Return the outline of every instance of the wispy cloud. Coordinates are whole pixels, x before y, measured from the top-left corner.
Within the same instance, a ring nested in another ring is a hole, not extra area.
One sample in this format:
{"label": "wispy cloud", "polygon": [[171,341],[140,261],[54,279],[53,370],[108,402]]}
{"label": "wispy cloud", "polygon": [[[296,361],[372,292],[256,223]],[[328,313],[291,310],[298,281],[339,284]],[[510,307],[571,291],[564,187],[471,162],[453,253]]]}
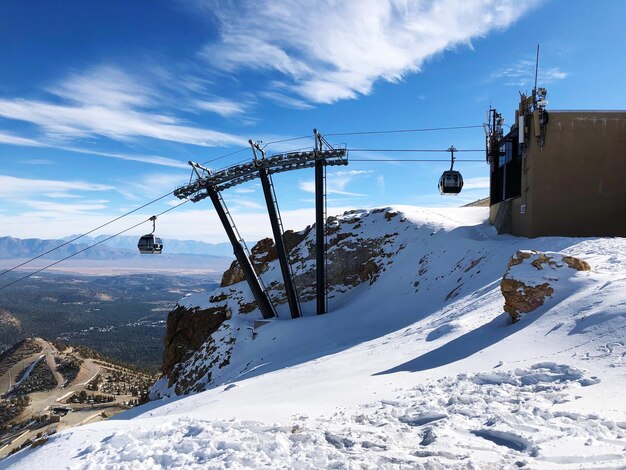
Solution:
{"label": "wispy cloud", "polygon": [[[501,69],[492,74],[491,79],[497,79],[504,80],[506,85],[521,87],[531,87],[534,83],[534,76],[536,64],[534,60],[528,59],[521,59],[512,65]],[[565,79],[569,74],[557,67],[553,67],[546,69],[539,68],[538,81],[538,85],[548,84],[558,80]]]}
{"label": "wispy cloud", "polygon": [[169,191],[173,191],[177,187],[189,182],[179,173],[153,173],[129,180],[122,180],[118,186],[118,191],[128,199],[139,200],[147,198],[152,198],[160,196]]}
{"label": "wispy cloud", "polygon": [[[27,122],[40,126],[48,138],[61,139],[72,139],[99,136],[121,141],[126,141],[141,137],[170,141],[209,147],[222,146],[245,143],[245,139],[235,135],[184,124],[179,118],[155,110],[164,108],[160,102],[158,107],[154,107],[156,91],[138,84],[138,80],[118,69],[107,67],[100,67],[80,75],[74,75],[56,86],[50,87],[48,91],[56,96],[55,101],[45,101],[21,99],[0,99],[0,117]],[[9,140],[10,136],[5,135],[3,140]],[[29,143],[22,140],[22,146]]]}
{"label": "wispy cloud", "polygon": [[249,106],[241,102],[231,101],[232,100],[219,99],[221,100],[210,101],[196,100],[195,103],[196,107],[200,109],[218,114],[225,117],[229,117],[245,113]]}
{"label": "wispy cloud", "polygon": [[15,100],[0,100],[0,116],[11,119],[33,123],[41,127],[48,136],[58,138],[80,138],[94,136],[103,136],[114,140],[127,141],[133,138],[144,137],[209,147],[245,144],[245,140],[236,136],[216,131],[182,125],[174,117],[128,109],[121,109],[92,105],[67,105],[46,103],[39,101],[17,99]]}
{"label": "wispy cloud", "polygon": [[53,199],[76,199],[81,198],[81,196],[76,194],[72,194],[65,192],[50,192],[46,193],[43,193],[43,196]]}
{"label": "wispy cloud", "polygon": [[[344,196],[361,197],[367,196],[365,194],[352,192],[346,190],[349,184],[353,182],[356,177],[364,176],[368,177],[374,171],[366,170],[340,170],[332,173],[332,178],[327,179],[327,186],[326,190],[327,194],[332,194]],[[302,191],[309,193],[315,193],[315,182],[312,180],[301,180],[298,185]]]}
{"label": "wispy cloud", "polygon": [[190,169],[189,165],[180,161],[167,157],[156,155],[141,155],[116,153],[97,151],[82,148],[72,147],[58,146],[50,145],[52,147],[71,152],[105,157],[130,161],[134,161],[148,164],[185,169]]}
{"label": "wispy cloud", "polygon": [[21,160],[18,162],[22,164],[35,165],[55,165],[56,163],[55,161],[48,159],[28,159],[26,160]]}
{"label": "wispy cloud", "polygon": [[[57,143],[31,139],[10,135],[0,133],[0,143],[20,146],[24,146],[50,148],[67,151],[74,153],[86,154],[129,161],[134,161],[148,164],[178,168],[189,168],[187,164],[175,159],[158,155],[145,155],[116,153],[93,150],[84,148],[67,146]],[[34,165],[51,165],[57,163],[49,159],[27,159],[25,160],[16,160],[20,163]]]}
{"label": "wispy cloud", "polygon": [[238,197],[233,199],[231,204],[235,207],[250,209],[263,209],[265,206],[254,200],[247,198]]}
{"label": "wispy cloud", "polygon": [[478,189],[486,189],[490,187],[490,177],[476,177],[474,178],[469,178],[464,180],[463,190]]}
{"label": "wispy cloud", "polygon": [[261,96],[269,99],[284,107],[298,109],[311,109],[314,107],[312,105],[301,99],[295,98],[279,92],[275,91],[265,91],[260,93]]}
{"label": "wispy cloud", "polygon": [[37,200],[24,200],[23,202],[24,206],[34,209],[38,213],[52,216],[53,213],[55,218],[60,215],[82,214],[107,208],[106,201],[95,201],[91,202],[87,201],[78,203],[67,204],[49,201]]}
{"label": "wispy cloud", "polygon": [[217,18],[221,27],[219,41],[206,46],[202,54],[213,66],[229,72],[245,69],[280,72],[283,80],[268,82],[266,97],[285,102],[295,94],[301,98],[291,104],[328,103],[370,93],[376,80],[397,81],[409,73],[417,72],[427,58],[460,44],[468,44],[472,38],[481,37],[493,30],[505,28],[537,4],[538,0],[521,3],[514,0],[486,0],[479,2],[468,2],[464,0],[446,0],[435,2],[425,2],[401,0],[367,0],[339,2],[328,0],[313,2],[302,0],[249,0],[240,2],[211,2],[210,14]]}
{"label": "wispy cloud", "polygon": [[115,190],[113,186],[92,183],[81,181],[69,181],[22,178],[0,175],[0,197],[4,198],[8,197],[15,198],[24,195],[30,195],[44,193],[62,193],[67,194],[68,191],[100,191]]}
{"label": "wispy cloud", "polygon": [[11,134],[0,132],[0,143],[5,144],[23,146],[39,147],[43,145],[35,140],[18,136]]}

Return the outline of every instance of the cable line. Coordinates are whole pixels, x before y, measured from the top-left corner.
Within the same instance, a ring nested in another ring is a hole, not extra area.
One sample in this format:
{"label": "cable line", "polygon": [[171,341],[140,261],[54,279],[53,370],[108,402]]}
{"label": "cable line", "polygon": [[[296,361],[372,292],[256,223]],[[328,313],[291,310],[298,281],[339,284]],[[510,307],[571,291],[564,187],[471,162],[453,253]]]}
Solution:
{"label": "cable line", "polygon": [[213,159],[208,160],[202,163],[204,165],[227,157],[230,156],[249,150],[249,147],[245,147],[238,150],[232,152]]}
{"label": "cable line", "polygon": [[[151,217],[138,223],[104,239],[63,258],[41,268],[2,286],[0,286],[0,291],[10,286],[28,278],[45,270],[77,255],[86,251],[111,239],[135,228],[153,219]],[[157,217],[175,209],[190,201],[185,199],[184,201],[156,215]]]}
{"label": "cable line", "polygon": [[[447,149],[369,149],[349,148],[349,152],[414,152],[433,153],[444,152],[446,153],[450,151]],[[455,152],[485,152],[485,149],[464,149],[462,150],[455,150]]]}
{"label": "cable line", "polygon": [[[446,162],[445,160],[437,159],[358,159],[350,158],[349,162]],[[480,162],[485,163],[485,159],[455,159],[456,162]]]}
{"label": "cable line", "polygon": [[[173,194],[174,190],[163,195],[90,230],[75,237],[63,243],[0,273],[2,276],[76,241],[94,232],[136,212]],[[328,136],[378,134],[403,133],[478,128],[483,125],[474,125],[472,126],[458,126],[409,129],[332,133],[324,134]],[[60,260],[6,285],[0,287],[0,290],[20,281],[70,258],[138,226],[146,221],[136,225],[104,239]],[[446,152],[449,150],[439,149],[350,149],[354,152]],[[442,160],[416,159],[351,159],[353,162],[439,162]],[[209,160],[202,164],[211,163],[248,150],[248,146]],[[311,136],[302,136],[271,141],[265,144],[265,148],[272,144],[287,142],[311,138]],[[484,152],[484,149],[467,149],[455,151],[459,152]],[[170,211],[187,202],[187,200],[157,215],[161,215]],[[484,160],[471,160],[457,160],[461,162],[480,162]]]}
{"label": "cable line", "polygon": [[424,132],[433,131],[455,130],[462,129],[482,128],[484,126],[482,124],[480,125],[457,126],[441,127],[426,128],[408,129],[392,130],[370,131],[358,131],[354,132],[334,133],[327,133],[323,136],[337,136],[358,135],[379,134],[402,133]]}
{"label": "cable line", "polygon": [[130,211],[95,228],[73,238],[59,245],[24,262],[2,272],[0,275],[1,276],[13,271],[18,268],[30,263],[35,260],[40,258],[67,245],[96,231],[117,221],[162,199],[172,194],[172,191]]}
{"label": "cable line", "polygon": [[[232,152],[210,160],[204,162],[201,164],[205,165],[236,154],[246,151],[249,151],[249,147],[244,147]],[[306,138],[313,138],[310,136],[300,136],[302,137],[297,137],[278,140],[272,141],[265,143],[264,148],[272,144],[292,141],[305,139]]]}
{"label": "cable line", "polygon": [[[161,196],[111,220],[99,226],[77,236],[47,251],[25,261],[9,269],[0,272],[0,276],[2,276],[36,260],[48,254],[72,243],[90,234],[115,222],[144,208],[161,200],[171,195],[175,191],[171,191]],[[233,155],[242,151],[241,149],[205,162],[208,163]],[[247,147],[242,150],[248,150]]]}

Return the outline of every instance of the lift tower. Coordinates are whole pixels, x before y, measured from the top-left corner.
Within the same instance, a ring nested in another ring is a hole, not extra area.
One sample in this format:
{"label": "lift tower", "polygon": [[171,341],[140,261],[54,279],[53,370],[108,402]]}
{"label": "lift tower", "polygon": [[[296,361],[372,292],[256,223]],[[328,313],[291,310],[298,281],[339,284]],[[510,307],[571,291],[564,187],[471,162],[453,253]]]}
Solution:
{"label": "lift tower", "polygon": [[[311,151],[295,151],[278,154],[236,165],[214,172],[197,163],[189,162],[196,176],[196,180],[176,189],[173,194],[180,199],[188,199],[195,203],[209,196],[232,245],[234,253],[264,318],[272,318],[275,313],[267,294],[255,272],[245,249],[243,240],[239,235],[221,196],[221,191],[258,178],[262,181],[276,243],[282,245],[281,266],[286,290],[292,289],[289,302],[292,317],[297,317],[301,314],[293,286],[278,216],[277,203],[271,182],[270,176],[277,173],[307,168],[316,168],[316,226],[317,314],[326,313],[326,291],[324,231],[325,225],[325,166],[348,165],[348,152],[346,148],[333,148],[315,129],[315,148]],[[265,189],[264,179],[267,179],[269,191]],[[261,149],[253,145],[253,151]]]}

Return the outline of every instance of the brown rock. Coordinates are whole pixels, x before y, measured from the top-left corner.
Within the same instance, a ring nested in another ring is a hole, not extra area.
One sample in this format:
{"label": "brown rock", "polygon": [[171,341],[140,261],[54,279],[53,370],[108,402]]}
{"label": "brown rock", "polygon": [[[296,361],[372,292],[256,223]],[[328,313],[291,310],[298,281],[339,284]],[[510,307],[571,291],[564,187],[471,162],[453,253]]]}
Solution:
{"label": "brown rock", "polygon": [[574,257],[568,256],[563,256],[563,260],[569,267],[578,271],[590,271],[591,269],[590,265],[585,261]]}
{"label": "brown rock", "polygon": [[[504,309],[511,317],[513,322],[518,321],[522,314],[532,312],[544,304],[546,297],[553,296],[554,288],[547,282],[536,285],[528,285],[524,282],[515,278],[515,267],[530,259],[530,265],[539,270],[547,269],[557,271],[564,269],[564,264],[570,268],[579,271],[587,271],[591,269],[588,263],[583,260],[573,257],[535,251],[517,251],[515,255],[511,258],[507,266],[507,270],[501,282],[501,291],[505,299]],[[550,277],[558,280],[560,276],[556,273]],[[571,276],[569,272],[562,272],[561,276]]]}
{"label": "brown rock", "polygon": [[173,372],[176,365],[184,361],[202,346],[205,341],[214,333],[231,314],[230,310],[227,306],[221,305],[204,310],[196,309],[192,310],[178,306],[168,314],[167,327],[164,341],[165,347],[162,373],[170,378],[170,384],[174,382],[176,378]]}
{"label": "brown rock", "polygon": [[509,314],[513,322],[517,322],[520,318],[521,314],[531,312],[543,305],[546,297],[551,296],[554,292],[553,288],[547,283],[535,286],[527,286],[524,283],[514,279],[508,279],[504,277],[501,283],[501,289],[502,293],[505,298],[504,311]]}
{"label": "brown rock", "polygon": [[231,263],[231,265],[223,274],[221,282],[219,287],[227,287],[243,281],[245,278],[243,271],[236,260]]}
{"label": "brown rock", "polygon": [[307,226],[305,230],[298,232],[292,230],[288,230],[283,234],[283,238],[286,250],[289,254],[297,246],[304,241],[312,229],[312,226]]}

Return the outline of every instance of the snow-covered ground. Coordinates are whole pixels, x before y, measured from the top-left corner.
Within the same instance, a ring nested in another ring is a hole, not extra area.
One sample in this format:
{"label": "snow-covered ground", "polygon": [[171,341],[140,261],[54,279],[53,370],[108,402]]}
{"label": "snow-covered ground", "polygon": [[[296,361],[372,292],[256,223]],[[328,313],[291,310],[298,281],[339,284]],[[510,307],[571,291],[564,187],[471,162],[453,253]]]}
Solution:
{"label": "snow-covered ground", "polygon": [[[497,235],[487,222],[485,208],[429,209],[398,207],[403,216],[390,219],[360,212],[362,237],[381,230],[398,233],[389,249],[393,261],[373,284],[366,282],[331,299],[331,314],[290,320],[284,315],[245,337],[250,318],[233,316],[231,327],[240,327],[240,345],[212,389],[195,395],[154,402],[107,421],[61,432],[38,449],[26,450],[0,463],[0,468],[416,468],[626,468],[626,444],[626,239],[524,238]],[[587,261],[593,270],[572,273],[563,279],[556,271],[550,281],[555,293],[540,307],[513,325],[502,309],[504,303],[499,284],[512,254],[527,249],[564,253]],[[196,297],[185,302],[201,303]]]}

